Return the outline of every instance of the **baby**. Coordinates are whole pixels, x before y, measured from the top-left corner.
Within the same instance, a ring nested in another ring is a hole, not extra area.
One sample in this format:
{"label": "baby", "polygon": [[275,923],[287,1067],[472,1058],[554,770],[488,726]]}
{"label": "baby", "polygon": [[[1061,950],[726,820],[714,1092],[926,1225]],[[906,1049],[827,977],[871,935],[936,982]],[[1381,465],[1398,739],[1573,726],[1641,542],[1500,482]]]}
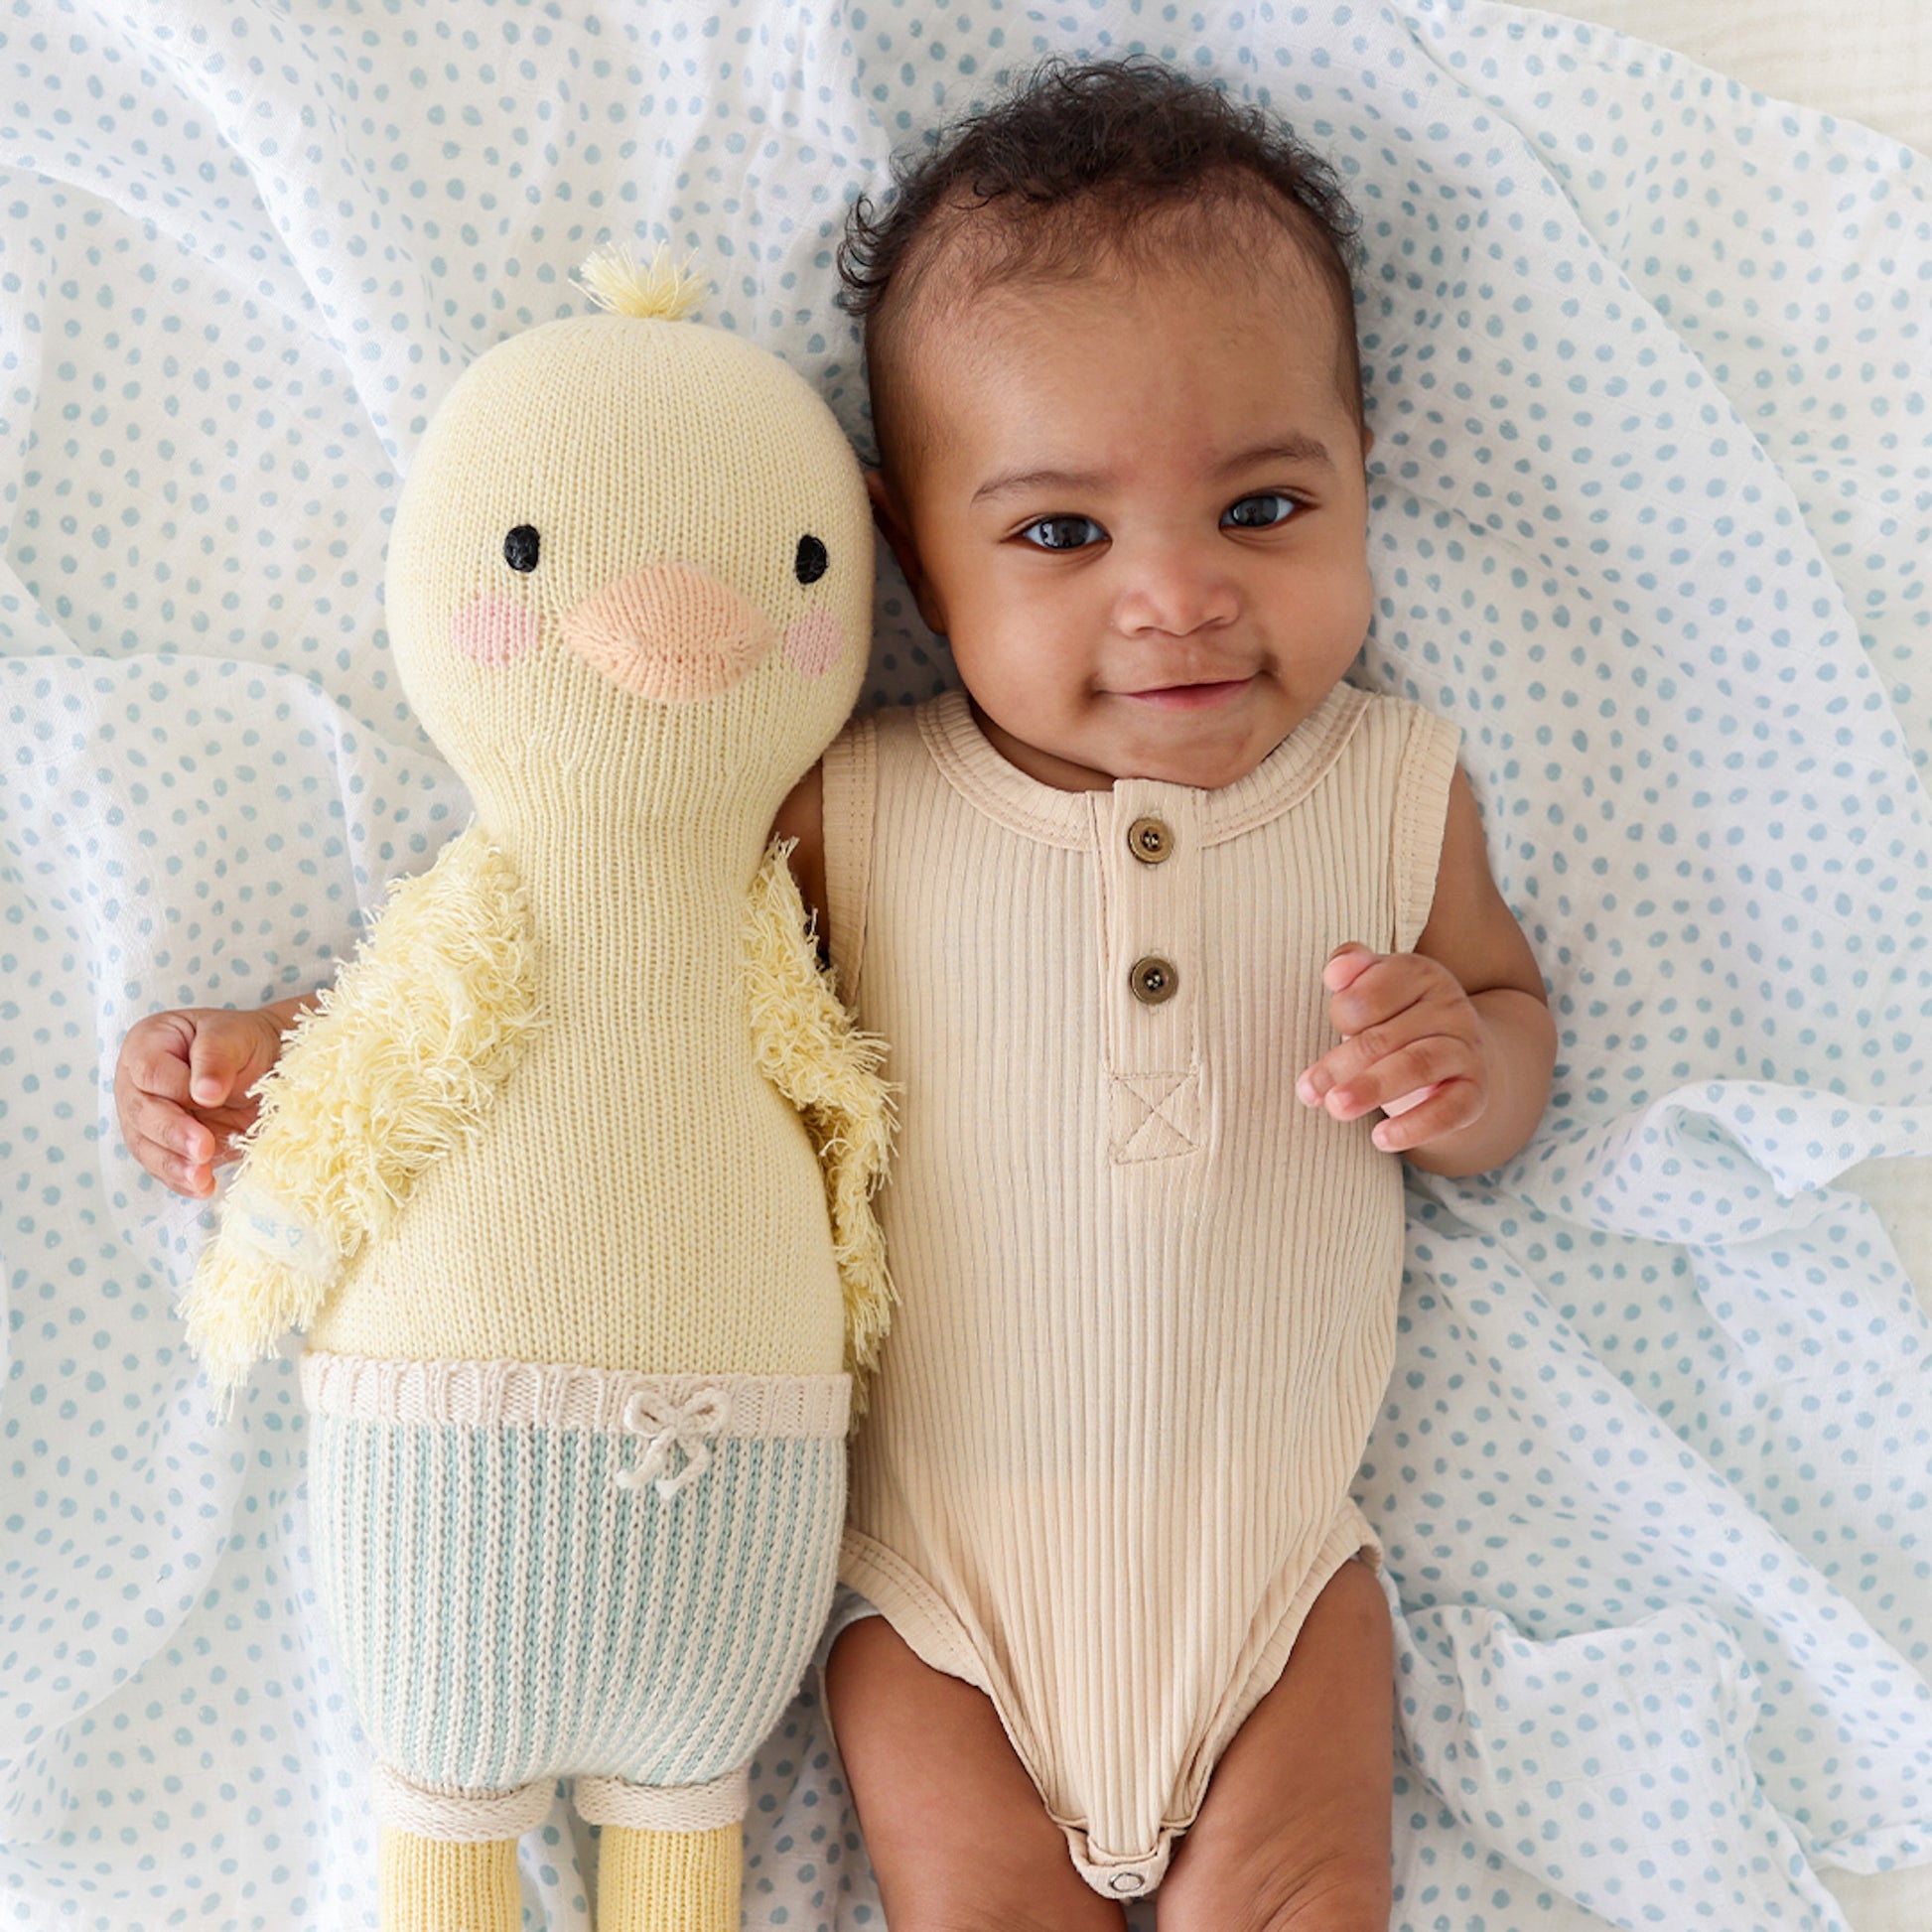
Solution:
{"label": "baby", "polygon": [[[877,517],[930,627],[948,639],[964,692],[853,724],[779,816],[845,994],[891,1045],[903,1094],[899,1162],[881,1208],[902,1299],[853,1457],[850,1525],[824,1674],[829,1710],[893,1931],[1115,1927],[1125,1901],[1156,1890],[1164,1929],[1384,1928],[1390,1911],[1391,1640],[1373,1534],[1347,1493],[1391,1367],[1404,1230],[1401,1161],[1447,1175],[1490,1170],[1526,1144],[1547,1098],[1555,1035],[1534,957],[1492,883],[1475,803],[1444,722],[1343,681],[1370,623],[1364,427],[1342,204],[1327,171],[1275,124],[1150,63],[1056,66],[911,163],[876,225],[862,201],[841,263],[864,323],[881,467],[870,478]],[[299,1002],[251,1013],[162,1013],[131,1030],[115,1082],[128,1146],[171,1186],[206,1195]]]}

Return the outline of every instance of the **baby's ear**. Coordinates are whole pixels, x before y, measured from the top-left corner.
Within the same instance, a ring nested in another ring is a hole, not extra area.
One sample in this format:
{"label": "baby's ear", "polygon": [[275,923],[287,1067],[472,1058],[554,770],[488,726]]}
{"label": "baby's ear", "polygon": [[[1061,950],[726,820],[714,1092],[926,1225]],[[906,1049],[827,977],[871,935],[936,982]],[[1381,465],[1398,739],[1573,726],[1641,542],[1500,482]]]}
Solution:
{"label": "baby's ear", "polygon": [[866,470],[863,474],[877,529],[891,548],[911,591],[923,621],[936,635],[947,635],[943,606],[923,567],[912,533],[910,519],[894,484],[881,470]]}

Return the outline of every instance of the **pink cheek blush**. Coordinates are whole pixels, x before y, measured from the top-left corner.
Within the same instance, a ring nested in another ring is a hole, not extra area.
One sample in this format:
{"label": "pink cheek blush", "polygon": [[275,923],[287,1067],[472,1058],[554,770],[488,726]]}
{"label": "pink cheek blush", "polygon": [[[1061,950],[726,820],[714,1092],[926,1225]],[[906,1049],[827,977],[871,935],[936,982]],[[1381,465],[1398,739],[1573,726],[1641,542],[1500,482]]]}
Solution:
{"label": "pink cheek blush", "polygon": [[812,678],[822,676],[836,664],[846,649],[846,637],[839,620],[831,612],[821,609],[811,612],[791,623],[784,632],[783,644],[787,660],[804,676]]}
{"label": "pink cheek blush", "polygon": [[488,669],[505,666],[534,647],[540,635],[540,621],[536,613],[514,599],[495,594],[483,594],[459,610],[452,619],[452,641],[456,649]]}

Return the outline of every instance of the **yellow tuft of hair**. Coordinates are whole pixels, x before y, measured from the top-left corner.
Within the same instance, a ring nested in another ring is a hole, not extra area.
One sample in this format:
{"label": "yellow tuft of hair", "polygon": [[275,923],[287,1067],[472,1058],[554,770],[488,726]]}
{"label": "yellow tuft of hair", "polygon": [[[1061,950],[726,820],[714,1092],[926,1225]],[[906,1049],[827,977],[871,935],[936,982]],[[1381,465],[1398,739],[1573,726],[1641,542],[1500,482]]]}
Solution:
{"label": "yellow tuft of hair", "polygon": [[886,1042],[858,1029],[817,962],[801,897],[786,861],[791,842],[769,847],[753,887],[745,930],[745,976],[755,1052],[759,1071],[798,1109],[820,1157],[835,1254],[845,1297],[848,1369],[853,1376],[853,1417],[865,1411],[868,1380],[888,1328],[895,1296],[871,1199],[886,1175],[894,1127],[894,1088],[881,1074]]}
{"label": "yellow tuft of hair", "polygon": [[607,244],[591,254],[574,277],[599,307],[620,316],[681,320],[698,310],[709,290],[691,270],[691,257],[678,264],[671,261],[668,244],[659,243],[648,264],[639,264],[628,242]]}
{"label": "yellow tuft of hair", "polygon": [[475,825],[450,843],[428,873],[396,883],[380,917],[336,982],[292,1030],[276,1067],[258,1084],[258,1117],[240,1143],[242,1162],[183,1303],[190,1342],[224,1404],[290,1326],[311,1326],[363,1242],[389,1229],[424,1171],[475,1139],[489,1105],[541,1020],[536,993],[535,948],[521,883],[508,861]]}

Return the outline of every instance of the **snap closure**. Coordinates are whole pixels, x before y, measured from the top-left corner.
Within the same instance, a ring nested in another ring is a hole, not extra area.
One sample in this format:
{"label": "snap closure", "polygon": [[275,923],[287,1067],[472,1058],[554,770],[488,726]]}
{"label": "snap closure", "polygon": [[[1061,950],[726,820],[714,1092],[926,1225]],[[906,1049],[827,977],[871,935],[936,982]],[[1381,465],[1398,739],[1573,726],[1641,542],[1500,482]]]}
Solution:
{"label": "snap closure", "polygon": [[1127,835],[1130,852],[1142,864],[1157,865],[1165,861],[1173,850],[1173,833],[1166,822],[1155,816],[1145,815],[1132,822]]}
{"label": "snap closure", "polygon": [[1150,954],[1138,960],[1130,970],[1130,987],[1135,997],[1144,1004],[1151,1006],[1163,1004],[1173,997],[1177,987],[1177,970],[1170,961]]}

